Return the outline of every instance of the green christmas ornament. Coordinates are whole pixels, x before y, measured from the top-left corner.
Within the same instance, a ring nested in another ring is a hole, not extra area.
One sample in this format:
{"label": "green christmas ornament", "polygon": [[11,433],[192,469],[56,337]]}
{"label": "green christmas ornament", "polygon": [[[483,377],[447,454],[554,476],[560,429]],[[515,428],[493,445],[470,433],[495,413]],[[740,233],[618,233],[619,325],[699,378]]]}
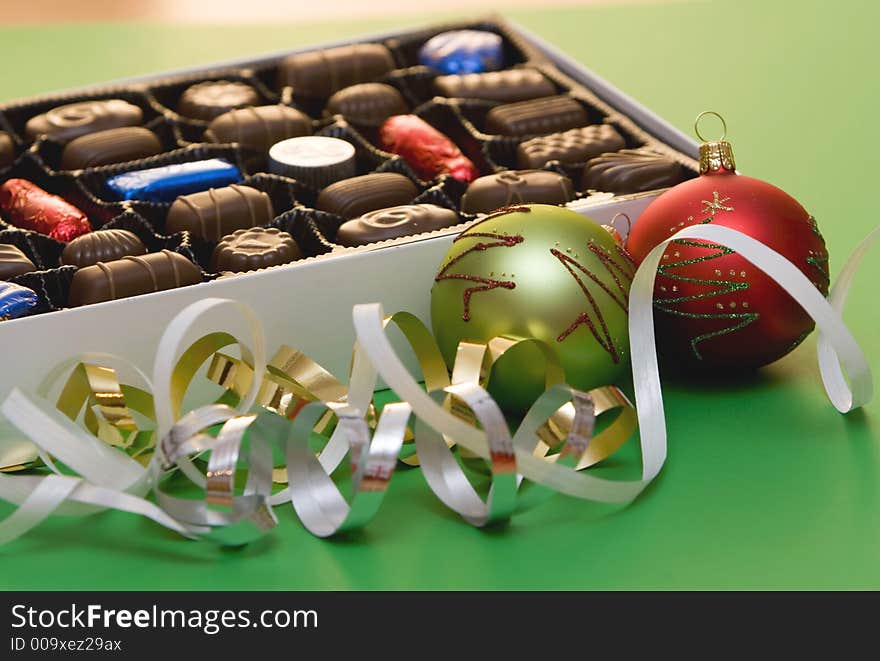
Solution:
{"label": "green christmas ornament", "polygon": [[[487,341],[502,335],[540,339],[555,351],[571,386],[585,390],[616,382],[629,361],[627,304],[629,289],[636,266],[609,231],[590,219],[562,207],[534,204],[505,208],[485,218],[458,236],[443,260],[432,289],[432,321],[434,333],[448,365],[452,366],[459,341]],[[496,363],[488,389],[507,411],[525,411],[544,390],[545,358],[537,348],[527,345],[511,349]]]}

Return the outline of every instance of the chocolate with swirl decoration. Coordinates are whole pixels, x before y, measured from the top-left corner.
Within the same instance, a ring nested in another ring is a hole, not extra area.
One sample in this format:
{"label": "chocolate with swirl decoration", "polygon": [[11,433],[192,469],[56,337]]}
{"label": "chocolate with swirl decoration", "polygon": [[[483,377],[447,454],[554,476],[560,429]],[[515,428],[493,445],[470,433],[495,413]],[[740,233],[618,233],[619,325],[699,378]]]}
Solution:
{"label": "chocolate with swirl decoration", "polygon": [[178,197],[171,206],[166,221],[166,232],[170,234],[182,231],[187,231],[196,236],[209,241],[217,241],[238,229],[245,229],[270,223],[274,215],[273,205],[268,195],[264,192],[248,186],[233,184],[229,186]]}
{"label": "chocolate with swirl decoration", "polygon": [[245,272],[288,263],[300,258],[302,254],[291,235],[276,228],[251,228],[237,230],[233,233],[224,237],[215,248],[212,258],[212,268],[218,272]]}
{"label": "chocolate with swirl decoration", "polygon": [[643,192],[673,186],[681,181],[684,173],[682,165],[667,156],[645,149],[627,149],[616,152],[603,154],[589,161],[584,167],[583,188],[619,194]]}
{"label": "chocolate with swirl decoration", "polygon": [[485,213],[508,206],[528,203],[563,204],[575,198],[574,186],[569,178],[556,172],[541,170],[511,170],[478,178],[469,185],[461,203],[462,212],[471,213]]}
{"label": "chocolate with swirl decoration", "polygon": [[203,278],[198,267],[181,254],[167,250],[140,256],[129,256],[107,263],[99,262],[94,265],[79,269],[74,275],[70,289],[68,304],[73,307],[108,301],[200,283]]}
{"label": "chocolate with swirl decoration", "polygon": [[336,242],[345,246],[356,246],[413,234],[423,233],[458,224],[460,220],[458,214],[447,208],[432,204],[412,204],[392,207],[369,212],[357,218],[344,223],[339,229]]}
{"label": "chocolate with swirl decoration", "polygon": [[192,85],[183,92],[178,103],[177,110],[180,114],[191,118],[209,121],[233,109],[260,104],[260,98],[256,90],[251,86],[243,82],[219,80],[220,81],[206,81]]}
{"label": "chocolate with swirl decoration", "polygon": [[59,106],[39,115],[33,117],[26,123],[25,132],[28,138],[33,140],[43,134],[60,141],[68,141],[79,136],[98,131],[127,126],[136,126],[143,122],[143,112],[140,107],[120,99],[105,99],[78,102]]}
{"label": "chocolate with swirl decoration", "polygon": [[138,236],[128,230],[120,229],[103,229],[86,234],[76,238],[67,245],[62,252],[61,261],[62,265],[74,265],[80,268],[93,265],[99,262],[111,262],[126,256],[141,255],[146,253],[146,248]]}

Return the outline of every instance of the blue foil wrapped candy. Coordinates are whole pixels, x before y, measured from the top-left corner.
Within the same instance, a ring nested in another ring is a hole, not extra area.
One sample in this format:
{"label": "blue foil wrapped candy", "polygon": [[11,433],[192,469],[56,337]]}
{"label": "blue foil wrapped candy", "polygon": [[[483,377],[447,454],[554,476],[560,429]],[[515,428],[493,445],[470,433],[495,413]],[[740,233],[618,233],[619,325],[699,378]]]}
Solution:
{"label": "blue foil wrapped candy", "polygon": [[444,74],[460,74],[479,73],[501,69],[504,65],[502,38],[497,34],[491,32],[476,30],[457,30],[440,33],[426,42],[419,51],[420,63]]}
{"label": "blue foil wrapped candy", "polygon": [[17,318],[26,314],[35,308],[38,302],[38,296],[34,291],[26,287],[16,284],[8,282],[0,281],[0,321],[4,321]]}
{"label": "blue foil wrapped candy", "polygon": [[223,159],[215,158],[128,172],[114,176],[107,180],[106,185],[119,199],[158,202],[172,202],[179,196],[225,186],[242,181],[242,175],[237,167]]}

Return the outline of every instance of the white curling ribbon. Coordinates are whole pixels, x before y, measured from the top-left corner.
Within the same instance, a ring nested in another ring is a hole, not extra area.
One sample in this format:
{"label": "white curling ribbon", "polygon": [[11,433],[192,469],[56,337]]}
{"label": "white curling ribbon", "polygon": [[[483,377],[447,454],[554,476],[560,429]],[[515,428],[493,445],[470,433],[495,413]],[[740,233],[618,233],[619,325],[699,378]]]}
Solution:
{"label": "white curling ribbon", "polygon": [[[534,454],[537,426],[561,406],[584,395],[564,386],[553,386],[539,398],[513,437],[493,423],[497,406],[480,388],[458,393],[483,422],[481,430],[450,413],[410,375],[387,338],[380,304],[355,305],[353,317],[357,340],[347,402],[308,405],[292,426],[278,415],[244,416],[252,407],[265,371],[265,347],[261,324],[249,308],[233,301],[207,298],[184,309],[166,329],[157,352],[152,384],[161,444],[147,468],[80,428],[46,401],[14,389],[0,407],[0,411],[35,443],[42,457],[54,456],[81,476],[0,476],[0,497],[20,507],[0,525],[0,543],[17,538],[53,513],[74,515],[114,508],[142,515],[187,537],[208,536],[228,544],[245,543],[276,523],[270,505],[289,498],[309,531],[322,537],[366,523],[379,508],[411,411],[427,431],[418,441],[428,482],[442,500],[476,526],[510,516],[518,487],[527,481],[576,497],[613,503],[629,503],[660,472],[666,456],[666,430],[654,336],[652,298],[656,270],[666,244],[681,239],[705,240],[734,250],[777,281],[814,318],[819,330],[819,364],[828,397],[841,413],[864,405],[872,395],[872,378],[866,359],[839,315],[861,259],[880,235],[880,227],[869,235],[847,261],[827,301],[792,263],[751,237],[722,226],[700,225],[682,229],[651,251],[634,276],[629,301],[631,351],[643,456],[642,478],[634,481],[610,481],[573,469],[578,457],[553,462]],[[253,380],[236,408],[212,404],[182,416],[172,407],[183,398],[171,380],[183,349],[220,327],[232,338],[248,338],[251,342],[241,345],[242,357],[253,366]],[[208,509],[205,503],[174,498],[161,492],[162,463],[169,453],[188,478],[236,504],[230,513]],[[512,450],[513,462],[501,461],[488,500],[481,500],[449,456],[443,435],[476,454],[496,463]],[[228,476],[237,459],[245,428],[252,432],[248,482],[243,495],[235,497],[216,487],[217,475]],[[387,405],[371,438],[361,412],[368,410],[378,374],[405,402]],[[321,410],[330,405],[341,419],[323,453],[317,458],[308,451],[307,439]],[[290,487],[270,498],[271,442],[281,443],[287,450]],[[348,453],[354,469],[355,493],[349,503],[334,485],[329,475]],[[187,454],[212,449],[208,483],[187,458]],[[582,453],[587,446],[575,437],[574,424],[566,444]],[[223,422],[217,440],[201,433],[208,425]],[[153,487],[159,506],[141,497]],[[145,376],[137,372],[138,380],[150,386]]]}

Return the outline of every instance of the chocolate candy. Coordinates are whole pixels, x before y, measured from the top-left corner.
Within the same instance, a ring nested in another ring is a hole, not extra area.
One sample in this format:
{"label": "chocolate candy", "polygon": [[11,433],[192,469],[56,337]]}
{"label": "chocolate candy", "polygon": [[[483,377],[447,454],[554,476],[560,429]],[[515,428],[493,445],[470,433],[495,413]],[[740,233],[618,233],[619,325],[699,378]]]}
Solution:
{"label": "chocolate candy", "polygon": [[476,30],[457,30],[441,33],[428,40],[419,50],[419,60],[421,64],[445,74],[466,74],[497,70],[504,66],[502,38],[497,34],[491,32]]}
{"label": "chocolate candy", "polygon": [[275,173],[303,181],[317,188],[321,188],[336,181],[354,176],[356,169],[356,155],[354,145],[342,139],[320,136],[307,136],[284,140],[272,146],[269,152],[270,170]]}
{"label": "chocolate candy", "polygon": [[288,263],[302,257],[299,249],[293,238],[287,233],[275,228],[252,228],[237,230],[233,233],[223,237],[215,248],[212,259],[212,268],[217,272],[225,271],[242,272],[255,270]]}
{"label": "chocolate candy", "polygon": [[599,124],[572,129],[559,133],[536,137],[521,143],[517,150],[518,166],[524,169],[537,168],[552,160],[557,160],[564,163],[572,163],[583,162],[600,154],[620,149],[625,146],[625,141],[613,126],[606,124]]}
{"label": "chocolate candy", "polygon": [[119,199],[158,202],[171,202],[178,196],[235,183],[241,180],[242,176],[237,167],[222,159],[209,159],[200,161],[188,162],[129,172],[114,176],[107,180],[106,185]]}
{"label": "chocolate candy", "polygon": [[166,232],[170,234],[182,231],[188,231],[194,235],[210,241],[217,241],[238,229],[249,228],[270,223],[274,215],[272,202],[266,193],[251,187],[234,185],[178,197],[171,206],[166,221]]}
{"label": "chocolate candy", "polygon": [[449,209],[431,204],[414,204],[381,209],[366,213],[341,225],[338,231],[336,243],[346,246],[355,246],[418,233],[427,232],[461,223],[458,214]]}
{"label": "chocolate candy", "polygon": [[674,185],[680,182],[683,176],[683,168],[679,163],[668,157],[646,149],[627,149],[616,152],[604,154],[589,161],[584,167],[583,182],[584,188],[619,194],[633,193],[654,190]]}
{"label": "chocolate candy", "polygon": [[32,290],[26,287],[16,284],[8,282],[0,282],[0,321],[5,321],[23,316],[35,308],[39,300],[37,294]]}
{"label": "chocolate candy", "polygon": [[439,96],[449,97],[482,99],[508,103],[553,95],[557,92],[552,82],[539,71],[531,68],[522,68],[472,74],[439,76],[433,82],[435,91]]}
{"label": "chocolate candy", "polygon": [[10,222],[16,226],[43,234],[62,242],[68,242],[80,235],[91,231],[91,226],[86,215],[61,197],[51,194],[29,181],[23,179],[13,178],[0,185],[0,207]]}
{"label": "chocolate candy", "polygon": [[461,203],[463,211],[469,213],[487,213],[499,208],[519,204],[535,203],[550,204],[563,204],[573,200],[575,191],[571,179],[555,172],[540,170],[512,170],[481,177],[469,185]]}
{"label": "chocolate candy", "polygon": [[140,127],[122,127],[92,133],[76,138],[66,145],[62,154],[61,167],[65,170],[81,169],[133,160],[158,154],[163,151],[162,143],[153,131]]}
{"label": "chocolate candy", "polygon": [[377,126],[390,116],[407,113],[409,108],[397,88],[381,83],[363,83],[344,88],[331,96],[326,105],[325,112],[330,115],[340,114],[353,123],[369,126]]}
{"label": "chocolate candy", "polygon": [[142,255],[146,252],[146,248],[138,236],[131,232],[123,229],[104,229],[80,236],[69,243],[64,249],[61,256],[61,264],[66,265],[73,265],[81,268],[93,265],[99,262],[111,262],[126,256]]}
{"label": "chocolate candy", "polygon": [[9,244],[0,244],[0,280],[5,280],[26,273],[37,270],[34,264],[17,246]]}
{"label": "chocolate candy", "polygon": [[462,181],[470,182],[480,175],[475,166],[449,138],[416,115],[397,115],[387,119],[379,129],[380,146],[385,150],[402,156],[419,177],[428,181],[441,174],[447,174]]}
{"label": "chocolate candy", "polygon": [[202,281],[201,273],[196,265],[179,253],[163,250],[163,251],[140,256],[129,256],[107,263],[100,262],[94,265],[79,269],[74,275],[70,289],[68,304],[73,307],[113,300],[195,284]]}
{"label": "chocolate candy", "polygon": [[335,92],[346,87],[380,77],[394,68],[395,64],[392,54],[384,45],[373,43],[348,45],[320,51],[315,51],[291,55],[282,60],[279,66],[278,87],[291,86],[294,94],[306,97],[327,98]]}
{"label": "chocolate candy", "polygon": [[140,107],[120,99],[84,101],[60,106],[32,118],[26,123],[25,131],[29,139],[35,139],[40,135],[46,135],[60,141],[68,141],[79,136],[98,131],[127,126],[136,126],[143,122],[143,112]]}
{"label": "chocolate candy", "polygon": [[5,168],[12,164],[15,158],[15,151],[14,144],[10,135],[4,131],[0,131],[0,169]]}
{"label": "chocolate candy", "polygon": [[336,182],[323,190],[318,197],[315,208],[347,218],[353,218],[377,209],[406,204],[418,195],[418,190],[413,182],[406,176],[394,173],[373,173]]}
{"label": "chocolate candy", "polygon": [[177,108],[178,113],[191,118],[209,121],[233,109],[260,104],[260,97],[256,90],[246,83],[221,80],[219,81],[208,81],[195,84],[187,88],[180,97]]}
{"label": "chocolate candy", "polygon": [[586,110],[579,102],[569,96],[561,95],[495,106],[486,115],[486,129],[489,133],[514,136],[546,134],[563,131],[588,124],[589,120]]}
{"label": "chocolate candy", "polygon": [[312,131],[311,121],[307,115],[291,107],[282,105],[267,105],[232,110],[213,119],[203,137],[206,141],[216,143],[228,143],[235,142],[246,148],[258,151],[268,151],[272,145],[287,138],[309,135]]}

